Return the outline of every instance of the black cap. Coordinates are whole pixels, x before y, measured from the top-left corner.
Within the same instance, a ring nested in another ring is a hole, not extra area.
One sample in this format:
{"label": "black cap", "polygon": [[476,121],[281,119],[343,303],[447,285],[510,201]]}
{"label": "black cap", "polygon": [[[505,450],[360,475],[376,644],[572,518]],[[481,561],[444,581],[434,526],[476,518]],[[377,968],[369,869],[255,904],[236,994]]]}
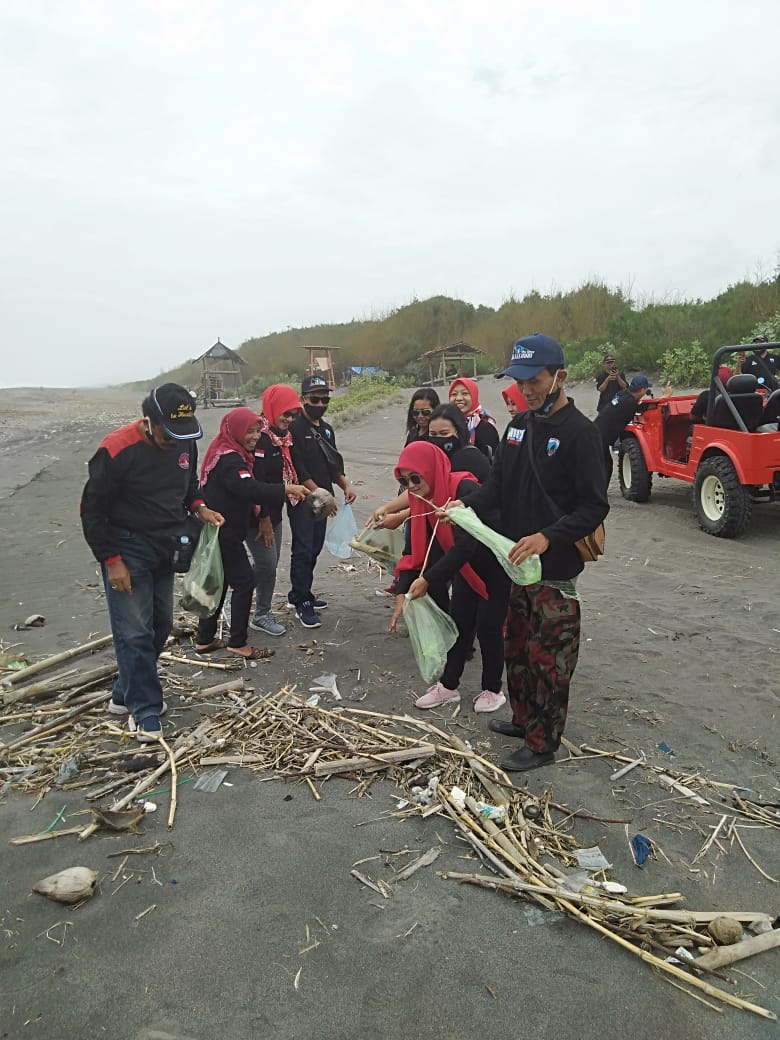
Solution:
{"label": "black cap", "polygon": [[323,391],[330,393],[328,381],[322,376],[317,374],[307,375],[303,378],[301,388],[301,394],[306,395],[316,390]]}
{"label": "black cap", "polygon": [[151,390],[149,398],[150,418],[163,428],[169,438],[179,441],[197,440],[203,436],[203,432],[195,415],[196,401],[187,389],[175,383],[167,383]]}

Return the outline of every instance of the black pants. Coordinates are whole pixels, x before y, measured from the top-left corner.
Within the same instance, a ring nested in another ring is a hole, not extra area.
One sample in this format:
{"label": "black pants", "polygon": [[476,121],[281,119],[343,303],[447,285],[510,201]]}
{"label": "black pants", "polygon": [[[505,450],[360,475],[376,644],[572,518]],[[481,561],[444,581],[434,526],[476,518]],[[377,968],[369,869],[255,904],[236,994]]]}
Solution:
{"label": "black pants", "polygon": [[612,445],[605,447],[604,457],[606,472],[606,482],[608,488],[611,481],[614,465],[613,458]]}
{"label": "black pants", "polygon": [[444,672],[440,681],[446,688],[454,690],[458,687],[473,640],[475,629],[482,657],[482,690],[489,690],[497,693],[501,691],[504,666],[504,651],[503,628],[507,613],[510,582],[502,568],[496,563],[490,574],[482,574],[490,596],[487,601],[474,592],[462,576],[458,573],[453,581],[449,612],[458,629],[458,638],[448,655]]}
{"label": "black pants", "polygon": [[287,509],[292,538],[291,543],[290,572],[291,589],[288,595],[288,601],[298,606],[313,599],[312,587],[317,560],[324,544],[327,527],[326,519],[315,521],[306,514],[301,506],[294,507],[289,504]]}
{"label": "black pants", "polygon": [[248,635],[248,625],[254,587],[254,571],[249,561],[243,540],[221,529],[219,537],[224,573],[224,583],[219,606],[211,616],[199,622],[196,641],[200,645],[205,645],[213,641],[216,635],[221,611],[229,586],[232,590],[229,646],[237,648],[247,645]]}

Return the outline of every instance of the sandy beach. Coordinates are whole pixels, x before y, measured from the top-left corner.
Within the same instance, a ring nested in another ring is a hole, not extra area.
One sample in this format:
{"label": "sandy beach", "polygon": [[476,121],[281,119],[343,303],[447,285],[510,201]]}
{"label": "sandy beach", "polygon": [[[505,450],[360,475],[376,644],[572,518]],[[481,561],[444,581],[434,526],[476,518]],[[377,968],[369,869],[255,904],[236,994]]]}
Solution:
{"label": "sandy beach", "polygon": [[[437,877],[437,869],[463,869],[464,846],[442,819],[368,822],[393,805],[393,782],[374,784],[369,798],[356,799],[346,781],[331,781],[316,803],[304,786],[259,781],[247,770],[231,769],[232,786],[210,795],[184,790],[169,855],[154,863],[163,888],[130,883],[114,898],[106,891],[74,913],[29,893],[34,880],[76,863],[114,871],[106,851],[127,845],[126,836],[77,844],[74,838],[9,849],[6,839],[43,830],[67,801],[67,820],[86,803],[77,795],[3,793],[0,1037],[208,1040],[212,1038],[435,1038],[586,1037],[721,1036],[725,1018],[672,988],[629,955],[560,915]],[[780,507],[757,503],[748,533],[735,542],[708,537],[697,528],[689,486],[657,479],[648,505],[622,500],[615,475],[611,484],[606,556],[582,575],[583,641],[565,734],[571,742],[627,755],[749,789],[759,800],[778,802],[778,663],[780,652],[780,601],[777,590]],[[140,395],[124,390],[0,390],[0,639],[34,661],[108,632],[104,598],[78,521],[78,504],[88,459],[104,433],[139,414]],[[562,751],[557,764],[518,780],[536,793],[552,787],[556,801],[598,819],[578,818],[572,827],[581,846],[598,845],[613,867],[612,877],[640,893],[680,891],[691,908],[778,912],[777,879],[777,831],[766,827],[741,832],[753,863],[735,841],[692,862],[709,832],[684,798],[662,790],[639,770],[612,784],[613,760]],[[290,683],[306,689],[316,674],[334,672],[342,690],[366,689],[361,707],[382,712],[410,712],[423,688],[406,637],[387,634],[392,600],[375,595],[383,583],[358,555],[347,569],[323,552],[316,589],[331,601],[318,631],[294,628],[273,643],[274,660],[250,673],[255,687],[270,692]],[[357,523],[395,492],[392,470],[403,438],[404,406],[377,413],[337,433],[357,498]],[[426,848],[439,839],[445,846],[439,862],[386,905],[350,877],[352,863],[388,849]],[[434,718],[494,761],[502,743],[471,710],[480,667],[467,665],[460,714]],[[780,1014],[776,950],[742,964],[741,994]],[[735,1010],[725,1012],[734,1040],[774,1036],[776,1025]],[[655,842],[658,854],[641,871],[632,862],[627,837],[638,832]],[[486,377],[479,381],[483,403],[505,423],[499,383]],[[301,957],[314,918],[325,920],[329,931],[317,948]],[[145,822],[146,844],[168,840],[161,811]],[[73,921],[65,947],[39,936],[63,918]],[[712,788],[709,825],[715,826],[731,792]],[[573,393],[579,407],[592,416],[596,394],[582,386]],[[18,632],[12,626],[35,612],[47,618],[44,627]],[[209,443],[223,412],[199,412]],[[287,531],[276,594],[285,596],[289,539]],[[0,719],[2,741],[21,731]],[[151,902],[158,908],[146,919],[134,919]],[[95,656],[95,665],[112,659],[108,651]]]}

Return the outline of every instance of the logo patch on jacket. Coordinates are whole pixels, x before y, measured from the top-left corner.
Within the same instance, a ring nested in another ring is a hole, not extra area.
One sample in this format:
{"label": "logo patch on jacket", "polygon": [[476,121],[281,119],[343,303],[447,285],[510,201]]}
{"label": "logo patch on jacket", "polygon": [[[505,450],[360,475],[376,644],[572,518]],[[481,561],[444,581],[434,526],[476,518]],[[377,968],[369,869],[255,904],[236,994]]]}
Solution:
{"label": "logo patch on jacket", "polygon": [[247,470],[239,470],[238,473],[239,477],[243,479],[250,478],[251,478],[251,473]]}
{"label": "logo patch on jacket", "polygon": [[263,450],[256,450],[255,453],[255,457],[260,458],[264,458],[265,456],[265,451]]}
{"label": "logo patch on jacket", "polygon": [[190,468],[190,457],[189,453],[181,453],[177,459],[178,465],[182,470],[186,470]]}
{"label": "logo patch on jacket", "polygon": [[523,441],[525,434],[525,428],[510,427],[507,432],[507,444],[519,445]]}
{"label": "logo patch on jacket", "polygon": [[556,453],[560,446],[560,440],[555,437],[551,437],[548,441],[546,447],[547,456],[551,457]]}

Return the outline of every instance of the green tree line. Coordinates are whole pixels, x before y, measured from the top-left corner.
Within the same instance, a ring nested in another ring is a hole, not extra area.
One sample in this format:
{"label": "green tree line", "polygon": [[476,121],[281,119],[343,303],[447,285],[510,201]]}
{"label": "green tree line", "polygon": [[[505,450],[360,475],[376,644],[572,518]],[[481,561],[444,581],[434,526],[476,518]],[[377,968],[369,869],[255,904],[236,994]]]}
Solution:
{"label": "green tree line", "polygon": [[[622,367],[653,372],[663,367],[663,356],[694,344],[707,355],[719,346],[743,341],[752,329],[771,320],[780,310],[780,268],[771,278],[735,283],[710,300],[634,301],[622,290],[591,280],[572,290],[542,294],[533,290],[521,298],[511,296],[496,309],[442,296],[413,301],[387,313],[345,323],[295,328],[245,340],[237,349],[248,364],[247,379],[281,373],[293,379],[303,372],[306,361],[305,346],[326,345],[338,348],[337,371],[353,365],[376,365],[395,375],[422,379],[428,370],[417,361],[421,354],[438,346],[462,340],[479,349],[490,359],[482,367],[488,370],[506,362],[514,339],[540,330],[562,341],[570,368],[607,343],[619,354]],[[164,375],[190,385],[197,371],[189,364]]]}

